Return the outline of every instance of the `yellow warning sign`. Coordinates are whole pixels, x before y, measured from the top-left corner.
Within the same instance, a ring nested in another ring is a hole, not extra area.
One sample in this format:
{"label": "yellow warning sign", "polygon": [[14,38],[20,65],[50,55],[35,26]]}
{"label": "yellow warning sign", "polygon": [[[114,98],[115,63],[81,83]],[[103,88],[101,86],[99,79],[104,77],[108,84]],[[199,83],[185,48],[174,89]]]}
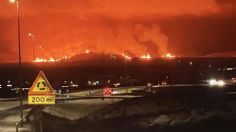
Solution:
{"label": "yellow warning sign", "polygon": [[42,71],[40,71],[33,84],[28,93],[28,104],[34,104],[38,105],[45,104],[55,104],[55,93],[49,82],[46,77]]}
{"label": "yellow warning sign", "polygon": [[28,104],[34,105],[43,104],[47,105],[51,104],[55,104],[55,96],[53,95],[29,95],[28,98]]}
{"label": "yellow warning sign", "polygon": [[43,77],[39,77],[36,84],[32,90],[32,92],[51,92],[49,87],[51,87],[47,85],[46,81]]}

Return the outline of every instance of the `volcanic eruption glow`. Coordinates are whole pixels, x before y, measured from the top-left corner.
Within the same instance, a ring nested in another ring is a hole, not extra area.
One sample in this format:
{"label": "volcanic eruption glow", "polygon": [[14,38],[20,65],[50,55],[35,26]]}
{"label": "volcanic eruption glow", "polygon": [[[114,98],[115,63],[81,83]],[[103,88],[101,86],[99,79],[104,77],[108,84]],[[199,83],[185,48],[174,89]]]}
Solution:
{"label": "volcanic eruption glow", "polygon": [[35,62],[47,62],[47,59],[37,57],[34,61]]}
{"label": "volcanic eruption glow", "polygon": [[150,54],[145,54],[140,57],[142,59],[147,59],[148,60],[152,58]]}
{"label": "volcanic eruption glow", "polygon": [[[66,55],[57,59],[52,57],[48,58],[38,57],[32,62],[42,63],[51,62],[58,62],[60,61],[70,59],[68,58],[71,58]],[[167,59],[174,59],[175,57],[175,55],[168,53],[166,54],[161,56],[162,58]],[[145,54],[141,56],[140,57],[140,58],[145,60],[149,60],[153,58],[150,54]],[[123,58],[127,60],[132,60],[133,57],[135,58],[135,56],[134,56],[132,57],[124,53],[119,55],[123,56],[121,57],[125,57]],[[79,54],[89,54],[91,51],[87,49],[88,50],[84,50],[86,51]]]}
{"label": "volcanic eruption glow", "polygon": [[40,58],[49,58],[52,56],[55,58],[61,58],[65,55],[70,56],[75,56],[79,54],[99,53],[106,52],[104,53],[118,54],[122,55],[122,53],[127,54],[123,57],[130,60],[132,56],[132,58],[138,58],[147,52],[149,55],[143,58],[157,58],[164,54],[168,52],[167,45],[168,47],[168,38],[161,30],[158,24],[145,25],[137,23],[127,24],[123,24],[112,26],[104,24],[100,24],[96,25],[89,25],[89,29],[85,28],[86,34],[84,32],[78,35],[81,37],[73,36],[74,39],[71,39],[67,41],[49,42],[51,44],[57,43],[61,43],[61,46],[53,47],[55,46],[46,46],[49,48],[44,48],[44,50],[40,49],[36,50],[37,55],[43,54],[44,57]]}
{"label": "volcanic eruption glow", "polygon": [[125,54],[122,54],[123,57],[127,60],[131,60],[133,58]]}
{"label": "volcanic eruption glow", "polygon": [[48,58],[49,59],[37,57],[33,62],[39,63],[52,62],[57,62],[61,60],[62,59],[56,59],[52,57]]}
{"label": "volcanic eruption glow", "polygon": [[167,53],[167,54],[162,56],[162,58],[170,59],[174,59],[175,57],[176,56],[169,53]]}
{"label": "volcanic eruption glow", "polygon": [[[225,51],[232,51],[232,46],[235,50],[234,41],[234,35],[224,35],[229,33],[234,34],[232,29],[234,19],[229,19],[228,15],[235,15],[233,7],[234,2],[220,2],[220,0],[189,0],[191,1],[181,0],[178,1],[170,0],[163,1],[159,0],[145,1],[147,0],[104,0],[90,0],[86,1],[80,0],[72,0],[69,2],[66,0],[46,0],[36,1],[26,0],[21,3],[23,8],[20,13],[22,21],[21,25],[22,31],[21,37],[22,45],[22,61],[35,61],[35,56],[40,56],[40,61],[44,60],[48,60],[52,57],[58,59],[65,55],[72,56],[83,53],[89,53],[89,50],[96,53],[104,51],[114,54],[121,54],[125,52],[132,57],[139,57],[148,52],[152,58],[159,58],[169,52],[175,52],[178,56],[187,55],[185,56],[213,53],[228,47]],[[16,39],[16,35],[17,31],[15,23],[16,14],[14,5],[9,4],[6,0],[0,1],[1,30],[0,41],[2,51],[0,56],[1,62],[18,61],[16,54],[17,50]],[[196,44],[206,43],[207,43],[196,48]],[[231,46],[225,46],[221,47],[223,43],[227,43]],[[171,55],[164,58],[174,58]],[[222,18],[217,16],[222,14]],[[217,33],[214,29],[219,29]],[[190,49],[186,53],[185,49]],[[216,42],[219,46],[215,46]],[[195,31],[196,27],[199,30]],[[170,51],[168,49],[175,49]]]}

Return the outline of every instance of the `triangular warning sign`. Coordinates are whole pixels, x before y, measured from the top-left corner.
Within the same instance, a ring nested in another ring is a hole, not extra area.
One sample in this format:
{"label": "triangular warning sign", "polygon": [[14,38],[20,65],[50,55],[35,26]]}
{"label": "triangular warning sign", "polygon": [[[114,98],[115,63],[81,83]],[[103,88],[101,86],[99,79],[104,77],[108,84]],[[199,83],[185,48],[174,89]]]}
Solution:
{"label": "triangular warning sign", "polygon": [[34,94],[41,95],[50,94],[54,94],[54,91],[52,87],[46,77],[44,73],[42,72],[44,71],[40,71],[35,80],[28,93],[29,95],[32,94],[30,95]]}

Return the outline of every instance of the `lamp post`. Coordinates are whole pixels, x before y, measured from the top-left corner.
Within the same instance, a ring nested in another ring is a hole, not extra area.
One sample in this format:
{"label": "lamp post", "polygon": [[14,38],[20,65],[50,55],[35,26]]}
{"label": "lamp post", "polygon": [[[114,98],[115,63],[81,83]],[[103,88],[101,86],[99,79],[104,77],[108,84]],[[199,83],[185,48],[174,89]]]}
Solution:
{"label": "lamp post", "polygon": [[19,0],[8,0],[12,3],[16,3],[17,13],[17,30],[18,46],[18,64],[19,80],[19,90],[20,98],[19,96],[20,100],[20,114],[21,122],[23,122],[23,112],[22,97],[22,88],[21,84],[22,80],[21,67],[22,69],[21,53],[21,47],[20,32],[20,15],[19,11],[20,5]]}
{"label": "lamp post", "polygon": [[29,33],[28,35],[32,40],[32,48],[33,58],[33,62],[35,59],[35,35],[33,33]]}
{"label": "lamp post", "polygon": [[126,52],[124,58],[125,56],[125,83],[126,89],[128,86],[127,78],[128,80],[127,75],[127,59]]}

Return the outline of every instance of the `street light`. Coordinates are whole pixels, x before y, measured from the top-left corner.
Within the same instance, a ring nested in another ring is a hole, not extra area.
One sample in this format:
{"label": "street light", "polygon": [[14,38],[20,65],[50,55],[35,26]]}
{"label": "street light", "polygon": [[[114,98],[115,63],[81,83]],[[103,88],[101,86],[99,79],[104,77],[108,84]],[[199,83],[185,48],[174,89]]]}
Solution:
{"label": "street light", "polygon": [[23,122],[23,112],[22,97],[22,92],[21,81],[22,83],[21,76],[22,76],[21,73],[22,62],[21,61],[21,47],[20,32],[20,21],[19,6],[20,8],[19,0],[9,0],[9,2],[14,3],[16,3],[17,13],[17,30],[18,46],[18,62],[19,68],[18,66],[19,76],[19,86],[20,92],[19,90],[20,96],[20,110],[21,108],[20,112],[21,122]]}
{"label": "street light", "polygon": [[33,33],[29,33],[28,35],[32,40],[32,48],[33,58],[33,62],[35,59],[35,35]]}
{"label": "street light", "polygon": [[9,0],[9,2],[14,3],[17,1],[15,0]]}

